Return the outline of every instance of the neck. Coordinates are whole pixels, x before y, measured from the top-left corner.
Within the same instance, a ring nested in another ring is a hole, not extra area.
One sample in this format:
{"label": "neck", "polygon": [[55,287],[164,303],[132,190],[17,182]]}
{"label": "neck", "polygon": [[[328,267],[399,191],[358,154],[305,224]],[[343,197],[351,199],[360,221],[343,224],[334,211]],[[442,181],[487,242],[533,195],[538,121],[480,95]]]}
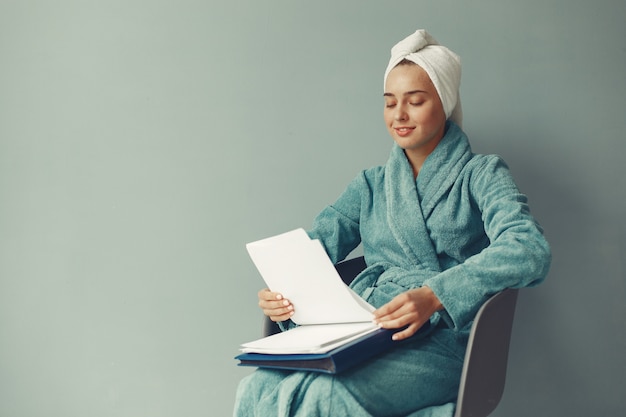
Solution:
{"label": "neck", "polygon": [[441,129],[432,139],[421,145],[413,148],[405,148],[404,152],[412,168],[414,177],[417,178],[418,174],[427,158],[435,149],[439,144],[447,132],[447,126],[445,123]]}
{"label": "neck", "polygon": [[411,167],[413,172],[413,176],[415,180],[416,179],[423,164],[427,156],[428,155],[421,157],[417,157],[406,150],[404,152]]}
{"label": "neck", "polygon": [[418,174],[427,158],[434,150],[437,146],[441,140],[441,137],[439,139],[432,141],[428,144],[429,146],[416,149],[404,149],[404,152],[412,168],[413,172],[414,178],[417,178]]}

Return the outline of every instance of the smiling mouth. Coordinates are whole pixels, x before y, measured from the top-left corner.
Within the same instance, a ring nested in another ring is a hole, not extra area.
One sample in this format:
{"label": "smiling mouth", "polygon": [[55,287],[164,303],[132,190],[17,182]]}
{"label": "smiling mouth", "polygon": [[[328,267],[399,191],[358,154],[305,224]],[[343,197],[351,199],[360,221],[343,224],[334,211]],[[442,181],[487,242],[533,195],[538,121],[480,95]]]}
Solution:
{"label": "smiling mouth", "polygon": [[398,128],[394,128],[398,135],[403,136],[405,136],[411,133],[414,129],[415,128],[409,127],[396,127]]}

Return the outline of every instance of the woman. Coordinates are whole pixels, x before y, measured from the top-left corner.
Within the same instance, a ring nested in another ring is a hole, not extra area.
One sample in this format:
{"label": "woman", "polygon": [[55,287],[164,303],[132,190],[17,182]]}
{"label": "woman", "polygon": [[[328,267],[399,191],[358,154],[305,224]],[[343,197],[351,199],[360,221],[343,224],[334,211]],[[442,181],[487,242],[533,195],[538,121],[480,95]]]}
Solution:
{"label": "woman", "polygon": [[[421,416],[452,416],[471,322],[479,308],[491,295],[506,288],[536,285],[545,278],[550,264],[550,250],[540,227],[530,215],[526,197],[519,192],[506,165],[499,157],[473,154],[466,136],[462,130],[459,91],[461,67],[458,56],[438,43],[424,30],[419,30],[392,48],[384,85],[384,120],[395,143],[386,165],[362,171],[349,185],[336,202],[321,211],[308,235],[321,241],[333,262],[341,261],[361,242],[368,268],[352,282],[352,288],[376,308],[373,319],[384,328],[399,329],[392,337],[401,342],[396,348],[340,375],[270,370],[257,370],[241,382],[236,396],[235,416]],[[288,320],[294,311],[293,306],[279,294],[266,289],[259,292],[259,304],[264,313],[284,329],[294,325]],[[412,337],[427,321],[430,325],[428,330]]]}

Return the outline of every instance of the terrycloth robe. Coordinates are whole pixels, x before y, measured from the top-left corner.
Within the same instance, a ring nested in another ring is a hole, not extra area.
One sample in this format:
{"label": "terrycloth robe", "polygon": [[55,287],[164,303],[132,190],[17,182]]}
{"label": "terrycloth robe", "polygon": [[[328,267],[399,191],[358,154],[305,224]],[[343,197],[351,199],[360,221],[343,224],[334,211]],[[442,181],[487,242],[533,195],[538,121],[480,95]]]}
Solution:
{"label": "terrycloth robe", "polygon": [[550,264],[550,250],[540,227],[530,214],[526,197],[519,192],[505,163],[499,157],[473,154],[466,136],[454,122],[448,122],[445,136],[424,163],[415,181],[411,167],[402,149],[395,145],[386,164],[363,171],[353,180],[335,203],[325,208],[315,220],[309,235],[321,241],[334,263],[342,260],[361,242],[368,267],[352,283],[352,288],[375,307],[380,307],[402,292],[422,286],[430,286],[445,308],[430,318],[430,330],[399,344],[396,348],[349,371],[335,376],[314,373],[257,370],[241,382],[237,393],[235,416],[299,416],[306,417],[379,416],[452,417],[469,331],[475,314],[488,297],[503,289],[537,285],[545,278]]}

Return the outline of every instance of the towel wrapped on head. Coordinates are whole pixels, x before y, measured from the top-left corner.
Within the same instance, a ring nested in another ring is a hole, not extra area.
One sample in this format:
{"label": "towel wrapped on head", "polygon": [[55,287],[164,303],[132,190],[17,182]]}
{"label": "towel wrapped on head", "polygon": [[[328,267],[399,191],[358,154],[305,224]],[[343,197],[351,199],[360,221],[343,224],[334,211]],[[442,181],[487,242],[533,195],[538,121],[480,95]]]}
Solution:
{"label": "towel wrapped on head", "polygon": [[453,121],[460,126],[462,122],[462,113],[459,92],[461,73],[461,65],[459,56],[447,48],[439,44],[426,30],[420,29],[395,45],[391,50],[391,57],[384,76],[385,84],[390,71],[403,60],[408,60],[418,65],[427,72],[440,97],[447,118]]}

